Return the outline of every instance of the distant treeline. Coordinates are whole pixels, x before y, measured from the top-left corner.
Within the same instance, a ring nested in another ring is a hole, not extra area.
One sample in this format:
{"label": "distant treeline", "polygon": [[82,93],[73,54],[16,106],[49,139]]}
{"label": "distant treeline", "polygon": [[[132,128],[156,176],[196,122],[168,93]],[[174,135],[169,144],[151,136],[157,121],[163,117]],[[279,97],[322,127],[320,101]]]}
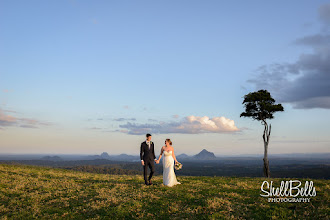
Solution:
{"label": "distant treeline", "polygon": [[[177,175],[186,176],[225,176],[248,177],[263,177],[262,168],[262,161],[256,162],[255,160],[247,161],[236,161],[231,161],[181,161],[183,165],[183,170],[175,171]],[[143,168],[140,162],[125,162],[96,159],[98,160],[57,161],[33,160],[0,161],[0,163],[37,165],[40,166],[54,167],[80,171],[85,172],[105,174],[132,175],[143,174]],[[305,178],[326,179],[330,179],[330,164],[309,164],[303,162],[299,163],[295,161],[291,163],[276,161],[273,165],[271,160],[270,165],[271,177],[278,178]],[[162,163],[155,165],[155,175],[162,175]]]}

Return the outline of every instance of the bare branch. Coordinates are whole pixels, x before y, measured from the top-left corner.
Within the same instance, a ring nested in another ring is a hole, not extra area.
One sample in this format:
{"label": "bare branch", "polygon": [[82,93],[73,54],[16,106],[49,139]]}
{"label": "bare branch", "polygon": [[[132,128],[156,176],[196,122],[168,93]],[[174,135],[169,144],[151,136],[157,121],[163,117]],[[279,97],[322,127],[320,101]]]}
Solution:
{"label": "bare branch", "polygon": [[269,131],[267,137],[267,142],[269,142],[271,131],[271,123],[269,126]]}

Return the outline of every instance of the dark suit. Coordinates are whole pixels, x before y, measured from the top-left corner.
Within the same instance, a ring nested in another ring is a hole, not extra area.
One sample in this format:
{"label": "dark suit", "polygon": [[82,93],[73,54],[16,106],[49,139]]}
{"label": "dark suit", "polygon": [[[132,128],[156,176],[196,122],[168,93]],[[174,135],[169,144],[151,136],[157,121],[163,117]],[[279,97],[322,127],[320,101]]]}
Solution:
{"label": "dark suit", "polygon": [[152,141],[150,145],[150,150],[148,145],[145,140],[144,142],[141,143],[140,152],[140,159],[144,161],[144,167],[143,165],[144,173],[144,179],[147,184],[147,175],[148,165],[151,171],[148,180],[150,180],[155,171],[154,163],[154,159],[156,159],[155,153],[154,150],[154,144]]}

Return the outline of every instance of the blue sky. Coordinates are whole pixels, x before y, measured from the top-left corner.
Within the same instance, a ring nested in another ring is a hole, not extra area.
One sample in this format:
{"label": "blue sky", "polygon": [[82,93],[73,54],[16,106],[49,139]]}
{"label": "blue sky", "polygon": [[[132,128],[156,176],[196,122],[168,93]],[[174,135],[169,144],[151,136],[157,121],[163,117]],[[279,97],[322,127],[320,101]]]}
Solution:
{"label": "blue sky", "polygon": [[[262,126],[258,122],[238,117],[243,110],[242,97],[249,92],[262,88],[268,89],[285,107],[285,112],[277,113],[272,121],[273,131],[269,153],[292,153],[329,152],[330,94],[326,88],[330,87],[328,66],[326,61],[330,61],[329,50],[330,11],[326,1],[206,1],[25,1],[0,1],[0,153],[85,153],[98,154],[105,151],[111,154],[128,153],[137,155],[139,143],[144,140],[144,131],[150,131],[156,144],[156,150],[161,147],[165,138],[171,138],[178,153],[194,154],[205,148],[218,155],[239,154],[258,154],[263,152],[262,137]],[[280,68],[260,71],[261,66],[270,66],[276,63]],[[293,66],[296,72],[281,71]],[[203,119],[207,126],[216,123],[215,127],[203,127]],[[321,79],[312,83],[308,78]],[[190,120],[193,115],[197,128]],[[179,125],[183,127],[182,132],[177,132]],[[234,124],[226,127],[226,122]]]}

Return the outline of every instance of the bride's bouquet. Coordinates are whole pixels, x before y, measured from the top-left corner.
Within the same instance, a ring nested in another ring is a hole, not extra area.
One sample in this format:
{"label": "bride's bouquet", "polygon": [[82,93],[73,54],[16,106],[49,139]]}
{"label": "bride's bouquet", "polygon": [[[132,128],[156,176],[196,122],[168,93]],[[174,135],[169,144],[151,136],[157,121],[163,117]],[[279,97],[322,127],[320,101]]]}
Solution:
{"label": "bride's bouquet", "polygon": [[175,168],[176,170],[180,170],[182,168],[182,164],[178,162],[175,163]]}

